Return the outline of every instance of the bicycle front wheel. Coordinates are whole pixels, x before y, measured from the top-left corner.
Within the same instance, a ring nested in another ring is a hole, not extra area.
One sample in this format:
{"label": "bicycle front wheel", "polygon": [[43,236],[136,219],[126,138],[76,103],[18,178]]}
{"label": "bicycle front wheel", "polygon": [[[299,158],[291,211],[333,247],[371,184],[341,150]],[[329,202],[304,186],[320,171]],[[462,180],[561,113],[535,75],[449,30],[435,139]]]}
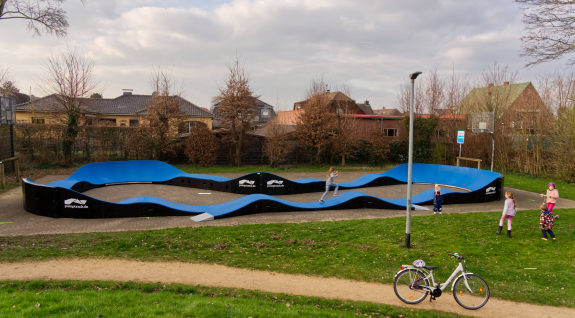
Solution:
{"label": "bicycle front wheel", "polygon": [[428,280],[424,278],[424,273],[418,270],[414,269],[406,269],[398,274],[395,279],[394,284],[394,290],[398,298],[404,302],[410,304],[415,304],[419,303],[424,300],[427,296],[429,292],[421,287],[429,284]]}
{"label": "bicycle front wheel", "polygon": [[489,287],[485,281],[479,276],[472,274],[466,274],[467,279],[462,275],[454,282],[453,294],[455,299],[458,304],[467,309],[474,310],[483,307],[487,302],[490,296],[490,292]]}

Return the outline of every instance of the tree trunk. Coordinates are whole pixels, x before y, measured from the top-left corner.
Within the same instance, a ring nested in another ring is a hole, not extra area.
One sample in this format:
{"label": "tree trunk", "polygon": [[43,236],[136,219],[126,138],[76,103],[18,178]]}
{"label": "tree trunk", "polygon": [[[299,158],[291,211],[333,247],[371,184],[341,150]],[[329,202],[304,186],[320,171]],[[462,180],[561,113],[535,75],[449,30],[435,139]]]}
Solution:
{"label": "tree trunk", "polygon": [[236,124],[234,119],[233,121],[232,119],[230,128],[231,132],[231,137],[232,143],[236,148],[236,157],[234,161],[236,164],[237,166],[237,155],[238,143],[235,138],[236,132]]}
{"label": "tree trunk", "polygon": [[240,166],[241,164],[241,152],[243,141],[243,130],[240,130],[238,138],[238,142],[236,146],[236,166]]}
{"label": "tree trunk", "polygon": [[346,166],[345,155],[346,154],[342,155],[342,166],[345,167]]}

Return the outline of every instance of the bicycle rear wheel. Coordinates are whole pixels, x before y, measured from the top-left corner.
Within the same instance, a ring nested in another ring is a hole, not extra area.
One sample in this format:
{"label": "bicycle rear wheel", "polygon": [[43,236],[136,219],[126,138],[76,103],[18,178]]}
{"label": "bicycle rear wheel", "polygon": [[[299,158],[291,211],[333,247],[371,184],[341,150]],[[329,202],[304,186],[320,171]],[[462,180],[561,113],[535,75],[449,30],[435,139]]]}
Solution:
{"label": "bicycle rear wheel", "polygon": [[479,276],[472,274],[466,274],[467,281],[462,274],[454,283],[453,294],[455,299],[458,304],[467,309],[474,310],[483,307],[487,302],[490,296],[490,292],[489,287],[485,281]]}
{"label": "bicycle rear wheel", "polygon": [[427,290],[423,290],[421,286],[425,285],[429,285],[428,279],[424,279],[425,276],[423,272],[415,269],[406,269],[398,274],[395,279],[394,284],[394,290],[398,298],[404,302],[410,304],[415,304],[419,303],[424,300],[427,296],[429,292]]}

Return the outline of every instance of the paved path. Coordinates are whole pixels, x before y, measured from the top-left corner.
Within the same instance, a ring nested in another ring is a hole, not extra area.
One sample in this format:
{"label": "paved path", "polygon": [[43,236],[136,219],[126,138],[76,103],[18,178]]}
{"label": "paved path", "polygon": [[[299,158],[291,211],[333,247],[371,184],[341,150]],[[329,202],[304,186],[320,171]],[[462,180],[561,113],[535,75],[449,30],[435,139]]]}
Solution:
{"label": "paved path", "polygon": [[491,298],[483,308],[473,311],[464,309],[458,305],[450,294],[445,294],[432,303],[426,300],[416,305],[408,305],[402,302],[395,296],[392,285],[361,282],[342,279],[266,272],[234,268],[218,265],[171,262],[143,262],[122,260],[78,259],[76,260],[56,260],[37,262],[0,263],[0,280],[95,280],[156,282],[239,288],[326,298],[373,302],[405,307],[413,309],[430,309],[478,317],[539,317],[547,317],[560,318],[575,317],[575,309],[562,307],[541,306],[524,303],[518,303]]}
{"label": "paved path", "polygon": [[[182,227],[215,226],[230,226],[244,224],[282,223],[381,218],[406,215],[404,210],[361,209],[273,213],[256,214],[234,217],[199,223],[192,221],[187,217],[125,218],[111,219],[58,219],[39,216],[26,212],[22,206],[23,198],[21,186],[0,195],[0,236],[14,236],[48,234],[53,234],[142,230]],[[134,196],[150,195],[185,204],[213,204],[230,201],[241,196],[237,194],[217,192],[207,195],[199,195],[207,190],[159,185],[120,185],[94,189],[85,194],[98,198],[115,202]],[[502,211],[503,201],[488,202],[490,203],[450,205],[444,206],[444,213],[453,213]],[[363,192],[380,197],[393,198],[405,197],[406,185],[389,186],[359,189]],[[530,192],[505,188],[514,192],[519,209],[537,209],[542,199],[538,195]],[[291,201],[309,202],[318,200],[322,193],[309,193],[300,195],[278,196]],[[283,173],[278,175],[292,180],[302,178],[314,178],[323,179],[325,173]],[[353,180],[365,174],[364,172],[344,172],[336,181],[345,182]],[[36,181],[40,183],[49,183],[56,180],[66,179],[65,175],[43,177]],[[559,199],[557,208],[575,208],[575,201]],[[413,191],[414,195],[429,189],[432,185],[414,185]],[[216,174],[216,175],[234,178],[243,174]],[[431,212],[413,211],[412,215],[427,215]]]}

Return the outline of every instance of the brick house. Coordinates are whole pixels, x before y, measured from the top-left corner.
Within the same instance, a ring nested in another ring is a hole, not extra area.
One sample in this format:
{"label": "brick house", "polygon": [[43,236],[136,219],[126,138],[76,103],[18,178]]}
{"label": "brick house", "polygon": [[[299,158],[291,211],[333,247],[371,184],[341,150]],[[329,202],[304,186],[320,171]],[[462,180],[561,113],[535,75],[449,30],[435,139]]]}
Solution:
{"label": "brick house", "polygon": [[[546,126],[546,120],[554,117],[552,110],[548,109],[531,82],[512,84],[505,82],[500,86],[495,86],[489,83],[488,87],[479,88],[475,88],[464,98],[457,110],[459,113],[469,115],[479,112],[494,112],[496,117],[496,129],[502,127],[525,130],[531,133],[542,133]],[[469,128],[471,124],[469,117],[469,126]]]}
{"label": "brick house", "polygon": [[373,110],[374,114],[378,115],[391,116],[402,116],[403,114],[398,110],[394,108],[388,109],[384,108],[382,109],[375,109]]}

